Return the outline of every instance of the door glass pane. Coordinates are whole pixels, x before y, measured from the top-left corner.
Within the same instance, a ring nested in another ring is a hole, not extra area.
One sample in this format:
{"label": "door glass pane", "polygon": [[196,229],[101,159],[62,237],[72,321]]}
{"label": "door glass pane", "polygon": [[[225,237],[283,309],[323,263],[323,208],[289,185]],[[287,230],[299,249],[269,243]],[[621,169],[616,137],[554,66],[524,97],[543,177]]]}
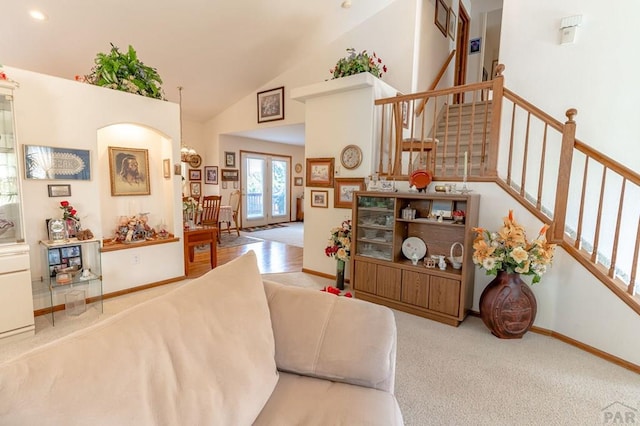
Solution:
{"label": "door glass pane", "polygon": [[265,173],[264,160],[255,158],[247,158],[247,193],[246,197],[247,201],[247,218],[254,219],[264,217],[264,183]]}
{"label": "door glass pane", "polygon": [[273,159],[272,162],[272,174],[271,178],[272,182],[272,217],[282,216],[286,215],[288,210],[287,199],[287,176],[288,174],[286,161],[278,160]]}

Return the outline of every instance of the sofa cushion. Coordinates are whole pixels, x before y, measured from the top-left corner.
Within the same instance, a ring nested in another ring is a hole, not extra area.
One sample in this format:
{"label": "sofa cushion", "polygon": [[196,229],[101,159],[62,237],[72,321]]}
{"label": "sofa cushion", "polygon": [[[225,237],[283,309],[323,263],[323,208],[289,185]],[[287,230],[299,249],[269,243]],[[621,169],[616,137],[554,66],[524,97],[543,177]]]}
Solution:
{"label": "sofa cushion", "polygon": [[153,424],[230,425],[251,424],[260,412],[276,385],[278,378],[274,357],[274,340],[267,303],[255,254],[251,252],[164,295],[129,309],[79,332],[28,353],[0,367],[0,424],[42,424],[148,425]]}
{"label": "sofa cushion", "polygon": [[301,425],[309,426],[342,425],[378,425],[383,426],[402,425],[403,421],[401,413],[395,397],[390,393],[370,388],[325,380],[288,373],[281,373],[279,381],[271,397],[253,426],[278,426]]}
{"label": "sofa cushion", "polygon": [[392,311],[386,307],[355,299],[340,297],[324,292],[265,281],[265,290],[267,294],[276,344],[276,362],[279,370],[376,388],[393,393],[394,389],[396,353],[396,324]]}

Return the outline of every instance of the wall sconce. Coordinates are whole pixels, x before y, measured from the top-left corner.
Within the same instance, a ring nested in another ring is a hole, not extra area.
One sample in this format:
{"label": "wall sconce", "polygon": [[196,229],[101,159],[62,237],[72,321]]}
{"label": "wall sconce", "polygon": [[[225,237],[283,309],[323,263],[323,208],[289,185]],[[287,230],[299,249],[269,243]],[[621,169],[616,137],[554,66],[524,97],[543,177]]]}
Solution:
{"label": "wall sconce", "polygon": [[577,27],[581,25],[582,21],[582,15],[576,15],[568,17],[562,18],[560,26],[561,34],[561,39],[560,44],[571,44],[575,42],[575,38],[577,30]]}

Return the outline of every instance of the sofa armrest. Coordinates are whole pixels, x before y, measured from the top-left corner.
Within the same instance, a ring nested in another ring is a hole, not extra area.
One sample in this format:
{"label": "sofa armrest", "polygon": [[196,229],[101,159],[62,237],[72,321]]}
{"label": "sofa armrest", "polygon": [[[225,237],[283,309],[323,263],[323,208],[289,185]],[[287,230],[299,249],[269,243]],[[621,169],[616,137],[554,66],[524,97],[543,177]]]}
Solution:
{"label": "sofa armrest", "polygon": [[275,341],[276,366],[283,371],[369,387],[393,393],[395,377],[396,345],[397,337],[395,319],[391,310],[385,307],[354,299],[341,297],[315,290],[283,285],[265,280],[265,290],[269,305]]}

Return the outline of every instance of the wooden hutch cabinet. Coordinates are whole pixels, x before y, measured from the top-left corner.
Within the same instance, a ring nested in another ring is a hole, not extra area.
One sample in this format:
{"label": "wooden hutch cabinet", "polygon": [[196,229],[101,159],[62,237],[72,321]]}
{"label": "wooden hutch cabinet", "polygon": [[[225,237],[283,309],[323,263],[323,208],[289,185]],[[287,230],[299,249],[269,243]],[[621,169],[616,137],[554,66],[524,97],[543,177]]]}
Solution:
{"label": "wooden hutch cabinet", "polygon": [[[464,320],[473,303],[474,273],[475,269],[472,260],[474,235],[471,229],[477,226],[479,201],[480,197],[476,194],[356,192],[354,198],[353,212],[352,261],[352,286],[357,298],[456,326]],[[432,260],[440,254],[447,258],[445,270],[435,265],[429,269],[425,265],[425,260]],[[453,256],[462,257],[461,267],[457,270],[449,259],[454,243]],[[464,220],[453,221],[453,211],[465,211]],[[424,249],[426,245],[426,256],[415,259]]]}

